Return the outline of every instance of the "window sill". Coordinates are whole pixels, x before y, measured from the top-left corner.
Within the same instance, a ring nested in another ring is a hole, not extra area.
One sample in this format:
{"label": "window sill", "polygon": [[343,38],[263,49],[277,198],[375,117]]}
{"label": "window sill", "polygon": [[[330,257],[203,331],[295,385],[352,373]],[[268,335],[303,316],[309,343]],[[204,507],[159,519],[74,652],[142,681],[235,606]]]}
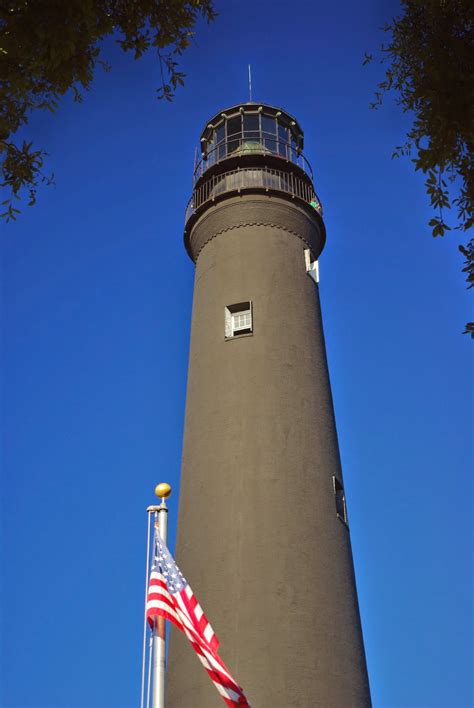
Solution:
{"label": "window sill", "polygon": [[232,341],[234,340],[253,336],[253,332],[249,332],[249,333],[236,334],[229,337],[225,337],[225,341]]}

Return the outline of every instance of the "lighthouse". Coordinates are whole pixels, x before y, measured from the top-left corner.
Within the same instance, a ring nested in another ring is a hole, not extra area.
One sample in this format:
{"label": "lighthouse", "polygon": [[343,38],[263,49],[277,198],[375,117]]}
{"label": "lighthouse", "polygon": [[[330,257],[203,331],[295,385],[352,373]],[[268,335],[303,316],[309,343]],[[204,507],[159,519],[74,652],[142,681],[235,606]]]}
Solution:
{"label": "lighthouse", "polygon": [[[206,123],[200,139],[200,158],[194,166],[193,191],[186,210],[184,241],[187,252],[195,264],[195,276],[176,556],[220,639],[222,657],[238,678],[254,708],[368,708],[371,704],[350,541],[350,530],[325,347],[320,303],[318,259],[327,240],[321,203],[315,191],[312,169],[304,154],[304,134],[296,118],[280,108],[250,101],[222,110]],[[170,708],[219,708],[223,703],[184,638],[172,629],[170,642],[167,699]]]}

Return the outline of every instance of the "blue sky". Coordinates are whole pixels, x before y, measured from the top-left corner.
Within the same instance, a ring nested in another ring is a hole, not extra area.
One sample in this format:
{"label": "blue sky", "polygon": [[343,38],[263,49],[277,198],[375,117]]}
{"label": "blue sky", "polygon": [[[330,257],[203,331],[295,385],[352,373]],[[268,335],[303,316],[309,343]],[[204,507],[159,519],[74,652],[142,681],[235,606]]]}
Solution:
{"label": "blue sky", "polygon": [[57,186],[41,189],[37,206],[25,210],[16,224],[0,224],[2,263],[2,594],[3,668],[0,702],[5,708],[130,708],[139,702],[144,580],[146,509],[157,481],[169,481],[175,489],[170,502],[170,546],[174,546],[194,269],[182,245],[184,209],[190,195],[194,148],[205,120],[219,109],[247,99],[247,63],[253,64],[253,98],[282,106],[297,117],[305,132],[305,153],[315,170],[315,185],[324,205],[328,240],[320,261],[323,314],[350,519],[355,565],[373,701],[376,708],[466,708],[471,705],[472,568],[470,551],[472,502],[470,462],[472,342],[460,333],[469,316],[470,300],[463,281],[457,234],[433,241],[426,225],[430,217],[421,179],[408,160],[391,160],[392,150],[401,140],[409,121],[393,103],[375,113],[368,108],[380,68],[362,66],[363,52],[375,49],[382,39],[381,25],[397,11],[395,2],[287,2],[218,2],[219,16],[211,26],[199,25],[196,41],[181,61],[188,80],[171,105],[154,99],[160,71],[152,56],[136,63],[107,43],[106,55],[114,66],[109,74],[99,72],[90,92],[80,106],[65,98],[55,116],[36,115],[27,134],[48,151]]}

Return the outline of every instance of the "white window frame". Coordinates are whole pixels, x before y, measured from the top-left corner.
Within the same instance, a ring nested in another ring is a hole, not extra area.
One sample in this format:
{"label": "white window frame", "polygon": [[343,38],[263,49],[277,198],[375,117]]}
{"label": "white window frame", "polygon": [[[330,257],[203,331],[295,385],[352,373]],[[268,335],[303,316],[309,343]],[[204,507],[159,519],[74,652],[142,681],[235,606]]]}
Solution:
{"label": "white window frame", "polygon": [[304,252],[306,272],[313,279],[315,283],[319,283],[320,278],[319,275],[319,263],[317,259],[314,259],[310,249],[305,249]]}
{"label": "white window frame", "polygon": [[250,307],[248,310],[232,313],[232,330],[234,335],[239,331],[251,329],[251,312]]}
{"label": "white window frame", "polygon": [[[253,312],[252,301],[243,301],[243,302],[225,306],[225,339],[232,339],[241,336],[248,335],[253,333]],[[240,326],[236,326],[236,318],[243,315],[249,315],[246,325]]]}

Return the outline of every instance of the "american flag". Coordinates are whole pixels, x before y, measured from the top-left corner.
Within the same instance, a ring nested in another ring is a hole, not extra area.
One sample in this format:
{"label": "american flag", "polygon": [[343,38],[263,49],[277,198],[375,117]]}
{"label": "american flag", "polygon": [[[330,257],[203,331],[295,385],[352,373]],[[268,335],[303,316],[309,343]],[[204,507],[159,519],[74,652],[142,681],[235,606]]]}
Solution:
{"label": "american flag", "polygon": [[156,616],[161,616],[174,623],[187,637],[225,703],[231,708],[250,706],[240,686],[233,678],[223,661],[218,655],[219,642],[201,607],[197,601],[190,587],[155,527],[154,552],[148,588],[146,614],[149,625],[153,628]]}

